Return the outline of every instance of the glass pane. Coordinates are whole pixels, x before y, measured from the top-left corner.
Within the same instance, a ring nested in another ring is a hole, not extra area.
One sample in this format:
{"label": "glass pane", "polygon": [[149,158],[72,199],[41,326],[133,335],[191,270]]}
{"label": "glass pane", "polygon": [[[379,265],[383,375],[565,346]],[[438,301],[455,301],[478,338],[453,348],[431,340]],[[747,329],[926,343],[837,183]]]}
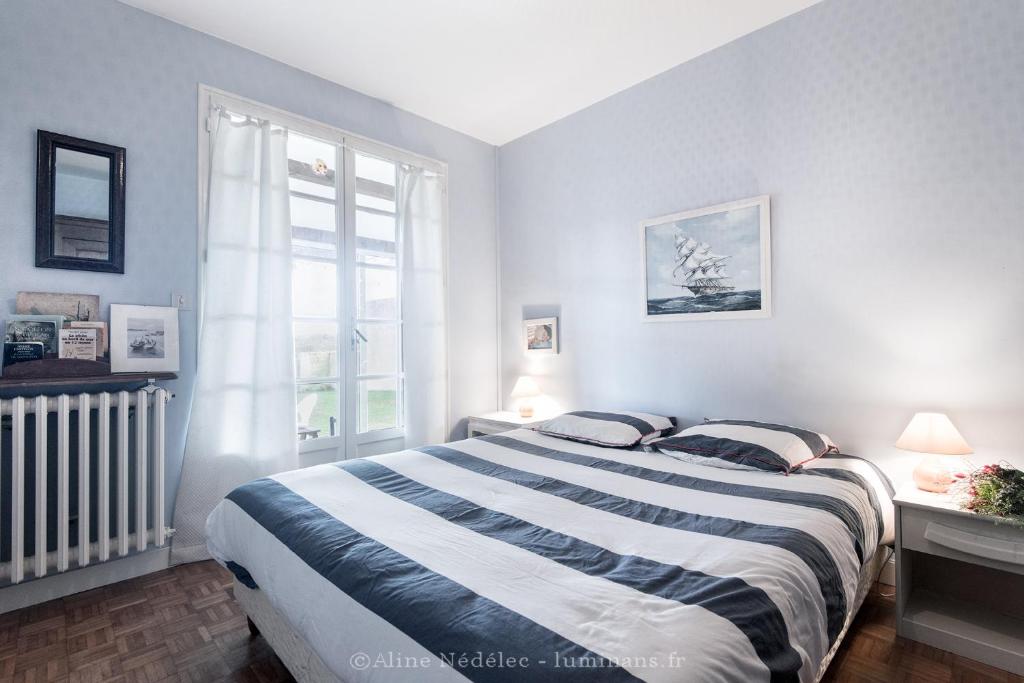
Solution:
{"label": "glass pane", "polygon": [[333,383],[299,385],[297,389],[296,406],[299,440],[336,435],[340,435],[339,406],[340,391],[338,385]]}
{"label": "glass pane", "polygon": [[55,149],[54,208],[52,255],[99,260],[107,260],[109,256],[110,228],[110,180],[111,158],[59,147]]}
{"label": "glass pane", "polygon": [[390,319],[397,319],[397,271],[389,269],[357,267],[357,306],[356,317],[361,318]]}
{"label": "glass pane", "polygon": [[335,199],[335,189],[334,185],[326,185],[316,182],[301,179],[293,176],[289,178],[289,188],[291,191],[298,192],[326,198],[331,200]]}
{"label": "glass pane", "polygon": [[364,194],[356,194],[356,202],[357,206],[376,209],[395,213],[395,201]]}
{"label": "glass pane", "polygon": [[[394,216],[383,215],[356,210],[356,235],[359,237],[381,242],[382,248],[389,244],[392,251],[396,236],[396,220]],[[293,224],[298,224],[292,216]]]}
{"label": "glass pane", "polygon": [[397,325],[389,323],[380,324],[372,323],[361,323],[356,327],[366,337],[365,341],[360,339],[357,345],[357,374],[363,375],[386,374],[393,374],[397,372],[398,366],[398,342]]}
{"label": "glass pane", "polygon": [[292,254],[299,257],[303,256],[334,259],[337,253],[337,237],[335,232],[331,232],[303,227],[292,227]]}
{"label": "glass pane", "polygon": [[358,380],[358,432],[398,427],[398,378],[386,378],[388,379]]}
{"label": "glass pane", "polygon": [[290,200],[291,218],[291,225],[326,231],[335,231],[336,226],[335,219],[335,204],[291,196]]}
{"label": "glass pane", "polygon": [[296,375],[299,380],[336,377],[338,373],[337,352],[337,343],[338,329],[336,323],[310,323],[300,322],[294,324],[294,342],[296,358]]}
{"label": "glass pane", "polygon": [[336,152],[335,144],[318,140],[290,131],[288,135],[288,145],[289,171],[291,176],[299,177],[318,184],[334,185]]}
{"label": "glass pane", "polygon": [[297,317],[318,317],[335,318],[337,314],[336,295],[337,291],[336,264],[298,259],[293,259],[293,275],[292,282],[293,314]]}
{"label": "glass pane", "polygon": [[397,263],[396,257],[393,251],[389,252],[379,251],[373,248],[363,248],[363,239],[357,239],[356,259],[359,263],[395,267]]}
{"label": "glass pane", "polygon": [[357,153],[355,156],[355,169],[357,177],[371,180],[388,185],[395,186],[396,171],[394,163],[374,157],[362,155]]}

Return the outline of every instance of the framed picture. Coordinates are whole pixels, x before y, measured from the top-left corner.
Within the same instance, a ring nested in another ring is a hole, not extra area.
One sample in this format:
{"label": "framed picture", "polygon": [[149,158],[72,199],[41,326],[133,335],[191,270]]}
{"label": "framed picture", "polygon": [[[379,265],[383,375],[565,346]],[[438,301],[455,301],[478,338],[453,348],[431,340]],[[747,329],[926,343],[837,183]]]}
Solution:
{"label": "framed picture", "polygon": [[112,372],[178,372],[179,363],[178,308],[112,304],[110,327],[110,359]]}
{"label": "framed picture", "polygon": [[524,320],[523,325],[525,352],[531,355],[558,354],[558,323],[557,318],[544,318]]}
{"label": "framed picture", "polygon": [[99,310],[100,300],[98,295],[33,292],[18,292],[16,299],[16,312],[20,314],[55,314],[64,316],[68,321],[95,321],[99,319]]}
{"label": "framed picture", "polygon": [[768,194],[757,197],[651,219],[641,223],[640,232],[643,261],[643,316],[646,321],[714,320],[771,317],[771,301],[770,200]]}

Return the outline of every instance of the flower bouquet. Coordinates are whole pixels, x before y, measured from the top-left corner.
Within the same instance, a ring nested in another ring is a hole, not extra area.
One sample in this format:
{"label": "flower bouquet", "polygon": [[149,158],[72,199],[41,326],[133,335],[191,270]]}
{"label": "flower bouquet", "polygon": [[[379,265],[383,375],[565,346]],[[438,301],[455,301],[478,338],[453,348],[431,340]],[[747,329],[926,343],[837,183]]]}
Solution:
{"label": "flower bouquet", "polygon": [[986,515],[1005,518],[1024,525],[1024,472],[1007,465],[993,464],[981,467],[968,474],[958,474],[959,480],[955,486],[960,504],[963,509]]}

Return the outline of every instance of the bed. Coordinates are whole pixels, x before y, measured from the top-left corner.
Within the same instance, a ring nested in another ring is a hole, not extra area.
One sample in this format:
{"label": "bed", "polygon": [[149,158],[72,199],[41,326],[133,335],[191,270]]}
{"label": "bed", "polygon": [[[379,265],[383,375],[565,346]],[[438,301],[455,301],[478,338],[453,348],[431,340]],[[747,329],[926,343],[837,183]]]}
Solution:
{"label": "bed", "polygon": [[682,462],[661,454],[586,445],[525,430],[516,431],[292,471],[251,482],[232,491],[209,516],[207,531],[211,554],[236,575],[236,598],[299,681],[504,681],[553,679],[571,681],[817,681],[821,677],[885,559],[884,545],[892,542],[891,485],[869,461],[831,453],[791,475],[717,468]]}

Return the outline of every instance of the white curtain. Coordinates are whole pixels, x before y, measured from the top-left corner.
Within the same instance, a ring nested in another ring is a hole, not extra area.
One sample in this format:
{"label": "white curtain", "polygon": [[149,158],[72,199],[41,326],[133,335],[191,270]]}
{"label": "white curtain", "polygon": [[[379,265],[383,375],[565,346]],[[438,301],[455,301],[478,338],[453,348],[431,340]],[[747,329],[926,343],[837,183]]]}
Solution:
{"label": "white curtain", "polygon": [[205,245],[205,262],[199,356],[181,480],[174,509],[173,564],[208,558],[205,542],[205,519],[218,501],[234,487],[254,478],[298,467],[296,429],[294,360],[291,317],[291,244],[288,184],[287,131],[262,120],[241,119],[222,112],[213,115],[208,211]]}
{"label": "white curtain", "polygon": [[413,447],[430,443],[440,443],[447,440],[448,416],[447,302],[445,290],[446,215],[446,196],[445,177],[435,172],[402,164],[399,168],[398,192],[399,212],[402,223],[402,283],[403,350],[406,379],[406,447]]}

